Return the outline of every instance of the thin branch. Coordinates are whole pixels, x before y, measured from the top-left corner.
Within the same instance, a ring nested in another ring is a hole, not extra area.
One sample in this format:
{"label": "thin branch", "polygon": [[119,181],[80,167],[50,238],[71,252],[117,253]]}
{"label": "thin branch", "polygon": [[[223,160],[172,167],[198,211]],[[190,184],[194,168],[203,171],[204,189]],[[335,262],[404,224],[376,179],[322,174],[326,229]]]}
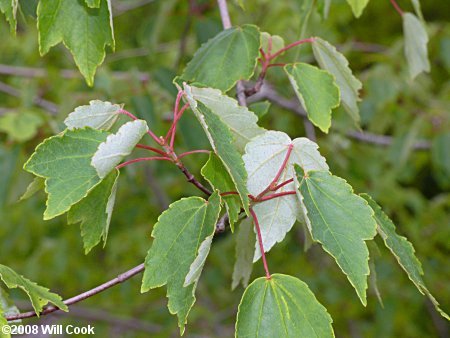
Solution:
{"label": "thin branch", "polygon": [[[119,275],[115,278],[98,286],[97,287],[66,300],[63,302],[68,306],[77,303],[91,297],[108,289],[125,281],[142,272],[145,268],[143,263]],[[31,311],[8,316],[5,319],[8,321],[13,321],[21,319],[36,317],[37,315],[34,311]],[[44,309],[39,315],[46,315],[61,310],[57,307],[53,306],[49,306]]]}
{"label": "thin branch", "polygon": [[219,8],[221,18],[223,26],[224,29],[228,29],[232,27],[230,18],[229,14],[226,0],[217,0]]}

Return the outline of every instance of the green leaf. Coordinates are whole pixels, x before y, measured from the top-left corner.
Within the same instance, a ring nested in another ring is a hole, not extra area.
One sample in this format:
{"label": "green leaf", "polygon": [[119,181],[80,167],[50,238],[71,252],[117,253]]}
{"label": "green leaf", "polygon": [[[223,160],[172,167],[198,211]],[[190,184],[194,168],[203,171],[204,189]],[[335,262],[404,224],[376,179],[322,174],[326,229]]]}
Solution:
{"label": "green leaf", "polygon": [[441,134],[435,137],[432,143],[431,154],[432,163],[433,167],[434,175],[439,184],[445,189],[450,188],[450,156],[448,156],[448,147],[450,143],[450,132],[446,132],[448,133]]}
{"label": "green leaf", "polygon": [[428,35],[422,22],[414,15],[410,13],[405,13],[402,17],[403,21],[404,39],[405,39],[404,46],[404,51],[407,61],[409,70],[410,78],[413,79],[422,72],[430,72],[430,65],[428,57],[428,51],[427,47],[428,41]]}
{"label": "green leaf", "polygon": [[383,211],[379,205],[367,194],[360,194],[368,203],[374,212],[374,217],[377,223],[377,230],[387,247],[395,257],[400,265],[407,274],[409,278],[415,285],[420,292],[427,295],[430,299],[439,313],[446,319],[450,320],[450,317],[439,307],[439,303],[437,301],[431,294],[427,288],[422,278],[423,270],[420,262],[415,255],[415,251],[413,245],[404,237],[397,234],[395,225]]}
{"label": "green leaf", "polygon": [[[200,171],[202,175],[211,185],[215,189],[222,193],[225,192],[235,191],[235,186],[233,181],[222,162],[214,153],[211,153],[207,162]],[[222,199],[225,203],[227,212],[229,217],[229,221],[231,230],[234,231],[234,224],[237,222],[241,208],[240,198],[236,195],[227,195],[222,197]]]}
{"label": "green leaf", "polygon": [[71,113],[67,117],[64,122],[69,129],[77,128],[90,127],[94,129],[109,130],[114,124],[118,117],[123,105],[113,104],[109,102],[105,102],[98,100],[93,100],[87,105],[78,107]]}
{"label": "green leaf", "polygon": [[335,77],[335,81],[339,88],[340,92],[342,105],[353,120],[358,126],[360,121],[359,110],[357,102],[360,101],[358,92],[362,87],[361,83],[352,73],[351,69],[349,68],[347,59],[340,53],[336,49],[333,45],[317,37],[315,37],[312,44],[313,48],[313,52],[316,59],[321,68],[326,70]]}
{"label": "green leaf", "polygon": [[61,134],[48,138],[37,147],[34,153],[24,165],[25,170],[35,175],[46,179],[45,186],[48,194],[47,207],[44,213],[44,219],[47,220],[62,214],[69,210],[71,206],[75,204],[88,195],[88,192],[98,184],[101,180],[98,176],[95,168],[90,165],[91,159],[100,144],[106,140],[108,133],[103,131],[94,130],[89,128],[83,129],[67,130]]}
{"label": "green leaf", "polygon": [[17,113],[7,113],[0,117],[0,132],[4,132],[8,135],[11,140],[19,142],[24,142],[29,140],[33,138],[37,133],[39,128],[43,125],[44,121],[40,116],[32,112],[25,112]]}
{"label": "green leaf", "polygon": [[180,78],[193,82],[197,82],[209,87],[217,88],[225,92],[232,88],[238,80],[247,80],[253,75],[259,54],[260,42],[260,34],[258,28],[252,25],[245,25],[241,27],[234,27],[223,31],[207,42],[196,52],[193,58],[186,67]]}
{"label": "green leaf", "polygon": [[269,280],[262,276],[251,283],[244,293],[239,306],[236,325],[236,337],[265,337],[269,338],[276,337],[290,337],[294,338],[303,337],[314,337],[319,338],[334,337],[334,332],[332,326],[332,319],[324,306],[319,303],[315,296],[304,282],[291,276],[279,274],[274,274]]}
{"label": "green leaf", "polygon": [[41,177],[35,177],[31,183],[27,186],[26,190],[23,195],[19,198],[20,201],[25,200],[31,197],[39,191],[45,189],[45,181],[46,180]]}
{"label": "green leaf", "polygon": [[[289,146],[293,146],[289,160],[279,179],[279,183],[294,178],[293,163],[301,164],[308,170],[329,170],[325,160],[319,153],[317,144],[305,138],[298,138],[292,141],[287,134],[277,131],[267,131],[262,135],[255,138],[247,144],[243,158],[248,175],[247,187],[250,194],[257,196],[266,189],[276,176],[287,154]],[[264,251],[268,252],[277,242],[281,242],[299,217],[300,212],[296,195],[288,195],[255,204],[253,209],[258,218],[262,234]],[[295,191],[294,183],[289,183],[281,188],[276,192]],[[261,255],[258,243],[256,243],[254,261],[258,260]]]}
{"label": "green leaf", "polygon": [[[184,198],[170,205],[169,209],[162,213],[153,229],[152,236],[154,240],[145,261],[145,270],[141,289],[142,293],[167,284],[167,295],[169,299],[168,306],[170,313],[177,314],[181,334],[183,334],[188,314],[195,301],[195,291],[199,272],[195,273],[194,282],[188,286],[184,287],[186,277],[191,270],[192,264],[200,254],[202,265],[205,255],[200,250],[204,242],[208,237],[213,236],[220,211],[220,197],[216,191],[207,201],[197,197]],[[204,252],[204,245],[202,251]]]}
{"label": "green leaf", "polygon": [[360,17],[362,13],[369,1],[370,0],[347,0],[348,3],[352,9],[354,16],[358,18],[359,17]]}
{"label": "green leaf", "polygon": [[114,170],[105,177],[86,197],[71,208],[68,213],[68,223],[73,224],[81,222],[81,232],[84,244],[85,254],[87,254],[103,239],[105,247],[109,228],[109,226],[114,206],[117,187],[117,182],[119,174],[119,170]]}
{"label": "green leaf", "polygon": [[142,120],[135,120],[126,123],[120,127],[116,134],[109,135],[104,142],[100,144],[91,161],[91,165],[95,168],[100,178],[104,178],[121,162],[123,158],[131,153],[136,145],[147,132],[148,128],[146,121]]}
{"label": "green leaf", "polygon": [[271,104],[271,102],[267,100],[263,101],[256,102],[249,104],[249,110],[253,111],[256,116],[257,116],[258,120],[262,119],[269,111]]}
{"label": "green leaf", "polygon": [[[298,15],[298,19],[297,19],[300,24],[300,30],[299,39],[302,39],[306,37],[306,35],[308,27],[309,20],[315,4],[315,0],[305,0],[300,2],[299,6],[300,6]],[[298,51],[297,54],[298,56]]]}
{"label": "green leaf", "polygon": [[85,0],[86,4],[91,8],[99,8],[100,6],[101,0]]}
{"label": "green leaf", "polygon": [[96,69],[103,61],[105,57],[105,48],[107,44],[113,48],[115,44],[113,31],[111,7],[110,0],[100,0],[100,8],[89,8],[84,1],[64,0],[48,0],[39,2],[38,11],[39,48],[41,56],[45,54],[54,46],[61,42],[70,50],[79,69],[85,78],[88,85],[92,86],[94,82],[94,77]]}
{"label": "green leaf", "polygon": [[340,102],[340,96],[339,89],[334,80],[334,77],[327,71],[321,70],[318,68],[305,63],[288,64],[284,68],[299,100],[306,111],[308,115],[309,120],[323,131],[327,133],[331,125],[331,110],[338,107]]}
{"label": "green leaf", "polygon": [[246,107],[240,106],[236,100],[228,96],[221,93],[220,90],[209,88],[198,88],[193,86],[189,86],[189,92],[193,99],[201,102],[220,118],[231,131],[233,136],[233,144],[241,153],[245,150],[245,145],[254,137],[264,132],[264,129],[257,125],[257,116]]}
{"label": "green leaf", "polygon": [[367,276],[370,272],[368,263],[369,257],[369,252],[365,241],[373,238],[376,233],[376,224],[373,218],[373,212],[365,200],[354,194],[352,188],[342,179],[332,175],[327,171],[311,171],[306,174],[300,166],[296,165],[295,168],[297,176],[300,200],[312,238],[322,244],[324,250],[334,257],[337,263],[355,289],[362,303],[366,305]]}
{"label": "green leaf", "polygon": [[248,193],[246,185],[247,175],[241,156],[232,143],[233,137],[232,133],[228,126],[224,123],[220,117],[214,113],[200,101],[195,101],[190,90],[189,86],[185,85],[186,98],[190,106],[200,123],[205,132],[212,147],[216,154],[221,160],[227,171],[232,179],[238,193],[241,199],[245,212],[249,215],[249,202]]}
{"label": "green leaf", "polygon": [[43,307],[49,303],[51,303],[62,310],[68,312],[68,307],[63,303],[62,299],[59,295],[52,293],[46,288],[42,287],[18,274],[10,268],[4,265],[0,265],[0,277],[1,279],[9,289],[14,288],[20,288],[27,294],[30,299],[34,309],[38,317],[43,308]]}
{"label": "green leaf", "polygon": [[15,315],[19,314],[19,310],[10,300],[7,293],[6,292],[1,286],[0,289],[0,338],[7,338],[12,337],[8,334],[3,334],[1,330],[1,326],[3,325],[7,325],[8,323],[6,319],[5,318],[6,316]]}
{"label": "green leaf", "polygon": [[2,12],[5,16],[10,25],[10,29],[11,33],[16,34],[17,20],[16,16],[17,12],[18,4],[18,0],[0,0],[0,12]]}
{"label": "green leaf", "polygon": [[239,224],[238,231],[235,237],[236,241],[235,254],[235,262],[232,277],[232,291],[240,284],[245,288],[247,287],[251,274],[253,265],[253,261],[255,242],[256,238],[253,229],[253,222],[252,218],[246,218]]}
{"label": "green leaf", "polygon": [[269,51],[269,42],[271,42],[271,46],[270,53],[274,54],[283,48],[284,48],[285,44],[284,39],[280,36],[276,35],[272,35],[266,32],[262,32],[261,35],[261,49],[267,54]]}

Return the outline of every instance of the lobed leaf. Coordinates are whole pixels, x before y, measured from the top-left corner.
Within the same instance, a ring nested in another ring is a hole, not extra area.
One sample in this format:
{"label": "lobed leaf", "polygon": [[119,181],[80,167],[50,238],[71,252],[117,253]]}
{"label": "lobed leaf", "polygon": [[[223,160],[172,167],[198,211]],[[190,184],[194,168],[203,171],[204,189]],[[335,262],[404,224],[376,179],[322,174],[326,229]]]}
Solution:
{"label": "lobed leaf", "polygon": [[66,126],[70,129],[88,127],[95,129],[108,130],[111,128],[117,119],[123,106],[116,104],[112,104],[109,102],[105,102],[98,100],[91,100],[88,105],[78,107],[71,113],[67,117],[64,122]]}
{"label": "lobed leaf", "polygon": [[247,287],[252,272],[255,241],[256,239],[253,230],[253,222],[252,218],[243,219],[239,225],[238,231],[235,237],[236,241],[235,254],[235,262],[232,277],[232,291],[240,284],[245,288]]}
{"label": "lobed leaf", "polygon": [[208,251],[210,243],[207,238],[213,236],[220,211],[220,197],[216,191],[207,201],[197,197],[191,197],[182,199],[170,205],[169,209],[161,214],[152,232],[153,243],[145,260],[145,268],[141,290],[143,292],[167,284],[168,307],[171,314],[177,314],[181,334],[183,334],[188,315],[195,301],[195,291],[198,278]]}
{"label": "lobed leaf", "polygon": [[331,110],[338,107],[340,102],[340,96],[339,89],[336,84],[333,76],[327,71],[321,70],[314,66],[304,63],[287,64],[284,68],[299,100],[306,111],[310,121],[324,132],[327,133],[331,125]]}
{"label": "lobed leaf", "polygon": [[405,13],[402,17],[403,21],[404,39],[405,39],[404,46],[404,51],[407,61],[409,70],[410,78],[413,79],[422,72],[430,72],[430,66],[427,46],[429,38],[423,23],[414,15],[410,13]]}
{"label": "lobed leaf", "polygon": [[265,337],[269,338],[276,337],[314,337],[319,338],[334,337],[334,332],[332,326],[332,319],[323,305],[319,303],[315,296],[304,282],[294,277],[280,274],[273,274],[270,279],[263,277],[257,279],[251,283],[244,293],[239,306],[236,325],[236,337]]}
{"label": "lobed leaf", "polygon": [[25,170],[45,179],[45,190],[48,194],[47,207],[44,213],[44,219],[48,220],[64,213],[69,210],[71,206],[77,203],[82,199],[87,196],[88,192],[96,186],[101,180],[94,167],[90,165],[91,159],[96,152],[99,145],[106,140],[108,133],[104,131],[100,131],[88,128],[83,129],[67,130],[61,134],[48,138],[38,146],[33,154],[24,166]]}
{"label": "lobed leaf", "polygon": [[68,307],[63,303],[62,299],[59,295],[49,292],[49,290],[33,282],[18,274],[10,268],[4,265],[0,265],[0,277],[1,279],[9,289],[14,288],[19,288],[23,290],[28,296],[33,306],[34,310],[38,317],[43,308],[43,307],[49,303],[51,303],[62,310],[68,312]]}
{"label": "lobed leaf", "polygon": [[313,239],[321,243],[325,251],[335,258],[337,263],[355,289],[362,303],[366,305],[367,276],[370,272],[368,263],[369,257],[369,252],[365,241],[373,238],[376,233],[376,224],[373,218],[373,212],[364,199],[354,194],[351,186],[347,184],[345,180],[332,175],[327,171],[311,171],[307,173],[299,166],[295,165],[298,189],[301,196],[300,200],[305,217]]}
{"label": "lobed leaf", "polygon": [[81,234],[83,238],[85,253],[87,254],[103,239],[105,247],[114,205],[117,188],[117,182],[119,175],[119,170],[114,170],[105,177],[86,197],[71,208],[68,213],[68,223],[73,224],[81,222]]}
{"label": "lobed leaf", "polygon": [[104,178],[121,162],[123,158],[131,153],[136,145],[147,132],[148,128],[147,123],[143,120],[135,120],[126,123],[120,127],[116,134],[110,134],[103,143],[100,144],[91,161],[91,165],[95,168],[100,178]]}
{"label": "lobed leaf", "polygon": [[315,37],[312,44],[314,56],[321,68],[326,70],[335,77],[335,81],[339,88],[340,92],[342,105],[353,120],[358,126],[360,121],[359,110],[357,103],[360,100],[359,95],[359,91],[362,87],[361,83],[352,73],[347,59],[342,54],[337,51],[335,47],[326,41],[319,38]]}
{"label": "lobed leaf", "polygon": [[232,88],[238,80],[247,80],[253,75],[259,54],[260,42],[260,33],[257,27],[252,25],[245,25],[241,27],[234,27],[223,31],[201,46],[197,51],[192,59],[187,65],[181,77],[183,79],[188,81],[200,83],[206,86],[216,88],[225,92]]}

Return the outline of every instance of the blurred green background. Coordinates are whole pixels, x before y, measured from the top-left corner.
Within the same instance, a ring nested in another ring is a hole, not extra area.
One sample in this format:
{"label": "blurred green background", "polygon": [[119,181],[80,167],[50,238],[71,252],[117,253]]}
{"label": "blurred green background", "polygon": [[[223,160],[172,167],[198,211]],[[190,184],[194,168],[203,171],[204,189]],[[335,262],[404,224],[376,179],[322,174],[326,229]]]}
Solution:
{"label": "blurred green background", "polygon": [[[84,255],[78,226],[67,226],[65,217],[43,222],[45,199],[43,193],[23,202],[17,201],[33,177],[20,169],[38,143],[63,129],[62,120],[76,107],[96,98],[124,104],[128,110],[145,119],[158,135],[165,133],[176,92],[171,80],[180,73],[198,47],[222,28],[215,0],[113,1],[116,51],[109,51],[103,65],[99,68],[93,88],[87,87],[67,50],[60,44],[43,58],[39,57],[35,20],[36,0],[23,0],[16,38],[12,36],[4,19],[0,20],[1,43],[0,56],[0,250],[1,262],[67,298],[93,287],[142,262],[151,244],[151,229],[161,211],[178,198],[198,193],[170,163],[142,163],[127,167],[119,182],[118,194],[106,248],[97,247],[88,257]],[[357,192],[368,192],[380,203],[397,225],[399,233],[410,239],[424,268],[427,286],[448,313],[450,306],[450,268],[448,261],[450,250],[450,76],[450,9],[448,1],[423,1],[422,7],[430,38],[429,46],[431,73],[410,82],[405,64],[401,18],[386,0],[372,0],[361,17],[355,20],[345,0],[333,0],[329,16],[325,21],[315,10],[310,19],[307,36],[319,36],[336,45],[349,59],[351,67],[363,83],[361,110],[362,128],[374,133],[392,136],[393,142],[386,147],[358,142],[345,135],[355,128],[345,113],[339,110],[333,114],[333,125],[328,136],[317,131],[317,141],[333,172],[347,179]],[[317,244],[305,253],[302,228],[296,225],[283,243],[275,246],[268,255],[271,271],[295,275],[307,283],[332,316],[337,337],[449,337],[449,325],[440,318],[426,298],[419,293],[378,238],[370,248],[377,281],[371,278],[367,309],[362,306],[348,281],[328,255]],[[140,295],[140,276],[74,306],[71,315],[43,317],[42,323],[94,324],[100,337],[169,337],[178,335],[177,319],[166,310],[165,287]],[[236,311],[243,289],[231,290],[231,275],[234,262],[234,237],[228,232],[216,237],[197,289],[197,301],[190,315],[185,337],[233,337]],[[302,23],[302,0],[245,0],[245,10],[230,0],[230,12],[233,24],[254,23],[264,31],[282,36],[288,43],[298,40]],[[266,128],[282,130],[294,138],[305,134],[302,118],[273,104],[259,122]],[[183,116],[177,141],[178,152],[207,147],[207,142],[192,114]],[[269,70],[268,79],[284,97],[294,98],[293,92],[281,68]],[[280,60],[312,62],[312,56],[308,45],[287,52]],[[199,154],[185,158],[192,173],[198,173],[208,156]],[[23,310],[29,308],[22,293],[11,292]],[[430,149],[415,151],[413,145],[417,140],[427,140]],[[413,11],[410,1],[400,0],[399,4],[406,11]],[[259,261],[255,266],[252,278],[263,275]],[[376,299],[375,282],[378,286],[384,306]],[[34,318],[25,323],[38,323]]]}

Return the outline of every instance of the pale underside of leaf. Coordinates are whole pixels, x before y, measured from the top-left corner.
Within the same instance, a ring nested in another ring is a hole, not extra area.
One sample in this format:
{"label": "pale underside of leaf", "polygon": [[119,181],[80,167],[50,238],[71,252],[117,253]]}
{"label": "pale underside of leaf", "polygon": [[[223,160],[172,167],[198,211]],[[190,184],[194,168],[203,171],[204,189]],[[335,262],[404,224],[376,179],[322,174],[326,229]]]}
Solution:
{"label": "pale underside of leaf", "polygon": [[410,13],[405,13],[402,17],[403,21],[404,39],[405,39],[404,46],[404,52],[407,59],[410,78],[413,79],[422,72],[430,72],[430,65],[427,46],[429,38],[423,23],[414,15]]}
{"label": "pale underside of leaf", "polygon": [[186,275],[183,287],[186,287],[192,284],[197,282],[200,276],[207,257],[209,253],[213,238],[213,235],[210,235],[202,242],[198,250],[198,255],[192,263],[189,270],[188,274]]}
{"label": "pale underside of leaf", "polygon": [[112,104],[110,102],[97,100],[93,100],[87,105],[78,107],[71,113],[67,117],[64,122],[69,129],[88,127],[96,129],[109,130],[117,119],[122,108],[122,105]]}

